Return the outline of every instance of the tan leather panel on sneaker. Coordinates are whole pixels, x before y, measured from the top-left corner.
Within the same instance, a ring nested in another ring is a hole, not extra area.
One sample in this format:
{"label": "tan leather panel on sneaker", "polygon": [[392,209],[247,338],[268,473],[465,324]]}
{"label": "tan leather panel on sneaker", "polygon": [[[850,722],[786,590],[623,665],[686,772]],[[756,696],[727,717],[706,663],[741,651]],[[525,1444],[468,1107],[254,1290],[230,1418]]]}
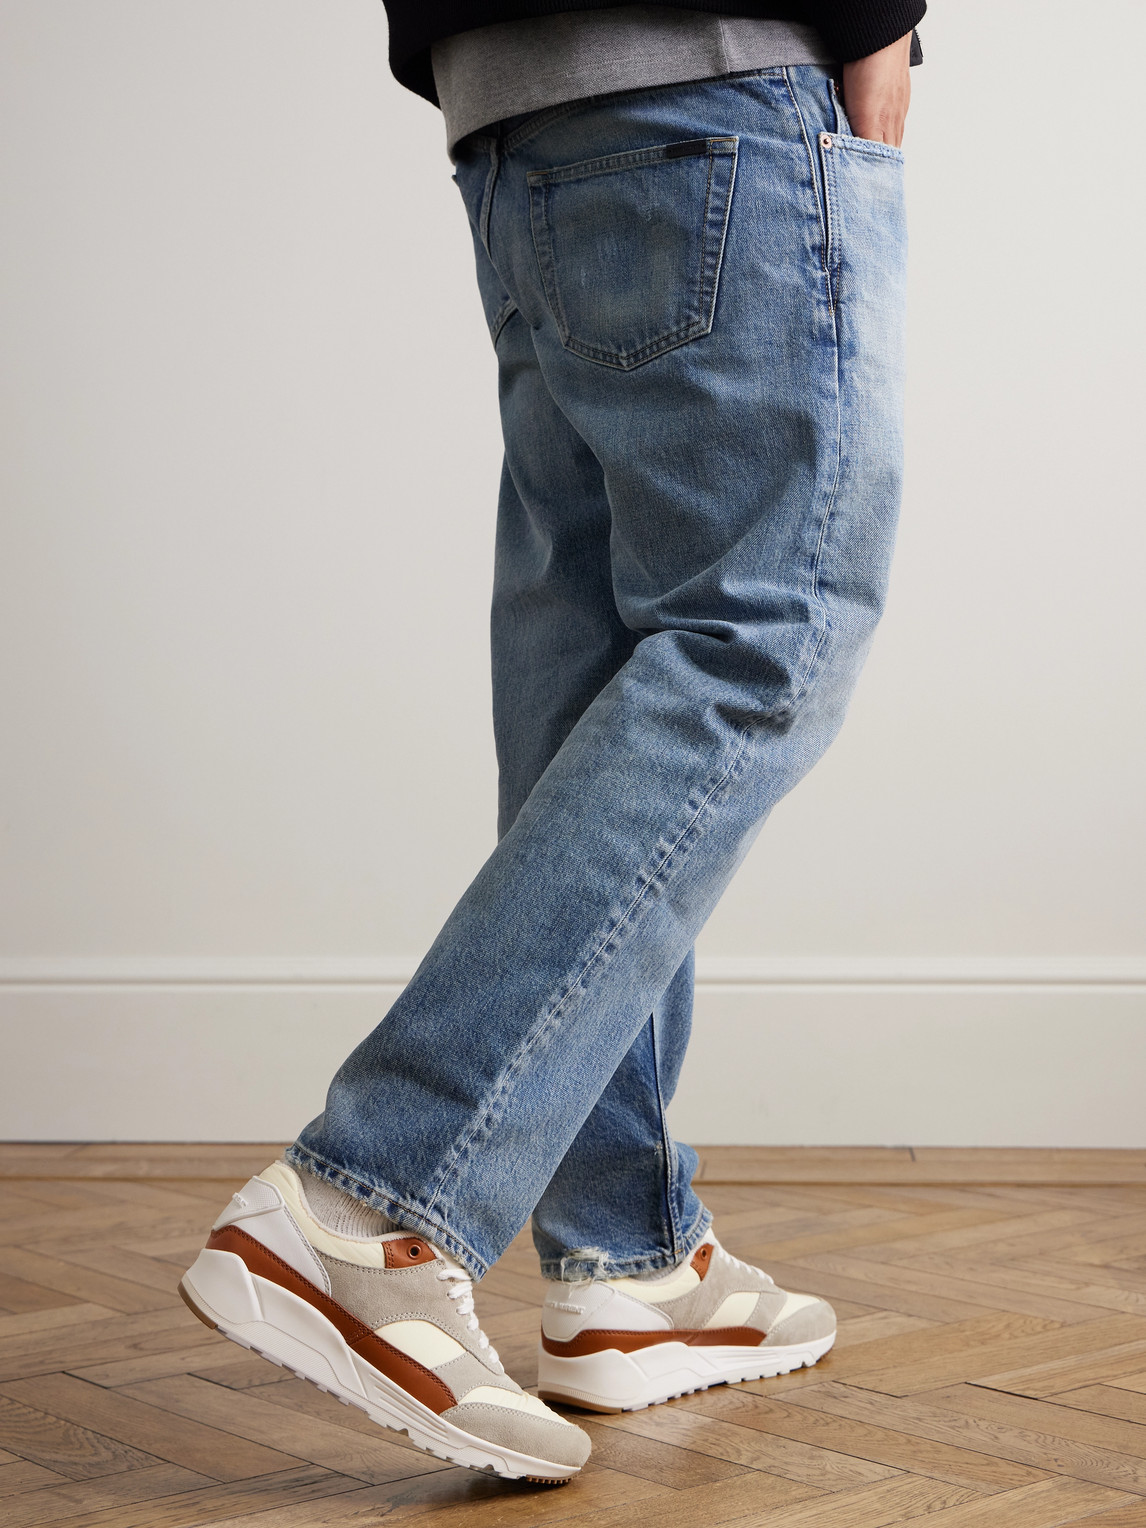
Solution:
{"label": "tan leather panel on sneaker", "polygon": [[401,1388],[437,1415],[457,1404],[457,1398],[446,1384],[430,1370],[379,1337],[348,1310],[316,1287],[256,1239],[236,1226],[227,1226],[211,1233],[206,1248],[238,1255],[251,1273],[275,1283],[312,1305],[332,1323],[353,1350]]}
{"label": "tan leather panel on sneaker", "polygon": [[691,1259],[691,1265],[702,1281],[709,1269],[714,1248],[710,1242],[699,1247]]}
{"label": "tan leather panel on sneaker", "polygon": [[759,1347],[767,1335],[757,1328],[744,1327],[695,1330],[634,1331],[630,1330],[588,1330],[567,1341],[558,1341],[542,1334],[542,1346],[547,1353],[564,1357],[579,1357],[607,1350],[631,1352],[656,1344],[678,1342],[690,1346],[718,1346]]}
{"label": "tan leather panel on sneaker", "polygon": [[383,1243],[386,1267],[390,1269],[397,1268],[404,1268],[433,1261],[435,1254],[430,1246],[424,1238],[412,1236],[389,1240]]}

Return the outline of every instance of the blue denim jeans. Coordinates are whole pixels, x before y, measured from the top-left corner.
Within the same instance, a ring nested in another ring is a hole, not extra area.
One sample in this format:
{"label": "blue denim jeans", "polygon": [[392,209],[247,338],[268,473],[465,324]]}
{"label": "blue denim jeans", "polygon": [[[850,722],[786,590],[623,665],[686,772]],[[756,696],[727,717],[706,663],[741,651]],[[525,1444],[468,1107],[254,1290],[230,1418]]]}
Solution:
{"label": "blue denim jeans", "polygon": [[[499,361],[505,461],[500,500],[492,629],[496,740],[501,773],[501,838],[397,1002],[336,1074],[323,1113],[304,1129],[289,1158],[447,1248],[479,1278],[529,1218],[548,1277],[612,1276],[667,1267],[692,1252],[710,1219],[690,1185],[696,1154],[671,1138],[665,1120],[691,1027],[693,942],[774,804],[808,771],[836,734],[883,604],[900,492],[905,235],[900,151],[851,136],[828,72],[804,66],[584,100],[513,120],[464,143],[456,176],[472,224],[482,300]],[[759,1068],[750,1054],[727,1058],[730,1068]]]}

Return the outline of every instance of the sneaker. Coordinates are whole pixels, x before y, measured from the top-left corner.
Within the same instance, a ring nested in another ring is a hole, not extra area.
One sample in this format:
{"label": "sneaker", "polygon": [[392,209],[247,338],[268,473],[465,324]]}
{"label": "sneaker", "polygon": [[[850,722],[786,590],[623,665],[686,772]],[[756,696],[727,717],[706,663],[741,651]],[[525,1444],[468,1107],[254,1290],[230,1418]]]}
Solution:
{"label": "sneaker", "polygon": [[729,1255],[710,1232],[689,1261],[657,1278],[621,1278],[576,1284],[550,1282],[543,1310],[538,1393],[543,1398],[599,1412],[638,1410],[710,1386],[779,1375],[814,1363],[833,1346],[837,1324],[832,1306],[816,1296],[784,1292],[766,1273]]}
{"label": "sneaker", "polygon": [[216,1221],[206,1246],[180,1283],[180,1293],[195,1315],[213,1329],[360,1409],[379,1425],[407,1434],[416,1446],[449,1462],[511,1478],[559,1485],[577,1473],[590,1452],[589,1436],[519,1387],[505,1372],[474,1314],[472,1283],[465,1270],[423,1238],[398,1229],[367,1237],[342,1235],[316,1220],[299,1175],[278,1161],[247,1183]]}

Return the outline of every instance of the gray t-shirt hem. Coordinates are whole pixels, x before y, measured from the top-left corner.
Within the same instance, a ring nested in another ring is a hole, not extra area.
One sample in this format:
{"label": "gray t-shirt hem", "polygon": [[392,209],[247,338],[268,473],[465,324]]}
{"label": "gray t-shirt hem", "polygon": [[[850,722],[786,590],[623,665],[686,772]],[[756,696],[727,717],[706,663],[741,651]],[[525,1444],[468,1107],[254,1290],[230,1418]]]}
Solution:
{"label": "gray t-shirt hem", "polygon": [[601,94],[724,76],[735,73],[796,64],[829,65],[832,61],[815,29],[792,22],[721,15],[653,6],[628,6],[614,9],[566,12],[547,17],[495,24],[453,35],[432,45],[432,63],[451,156],[460,139],[505,118]]}

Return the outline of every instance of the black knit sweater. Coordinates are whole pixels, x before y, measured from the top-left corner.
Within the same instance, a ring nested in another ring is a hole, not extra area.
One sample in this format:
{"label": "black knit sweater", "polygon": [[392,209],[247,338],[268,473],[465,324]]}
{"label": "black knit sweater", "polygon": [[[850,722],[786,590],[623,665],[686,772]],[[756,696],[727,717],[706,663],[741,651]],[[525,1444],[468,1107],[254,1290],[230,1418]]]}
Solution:
{"label": "black knit sweater", "polygon": [[[580,10],[615,8],[632,0],[516,0],[385,0],[390,28],[390,64],[399,82],[436,104],[430,53],[432,43],[447,36],[490,24]],[[880,50],[912,30],[926,11],[926,0],[661,0],[677,8],[794,21],[814,26],[837,61],[846,62]]]}

